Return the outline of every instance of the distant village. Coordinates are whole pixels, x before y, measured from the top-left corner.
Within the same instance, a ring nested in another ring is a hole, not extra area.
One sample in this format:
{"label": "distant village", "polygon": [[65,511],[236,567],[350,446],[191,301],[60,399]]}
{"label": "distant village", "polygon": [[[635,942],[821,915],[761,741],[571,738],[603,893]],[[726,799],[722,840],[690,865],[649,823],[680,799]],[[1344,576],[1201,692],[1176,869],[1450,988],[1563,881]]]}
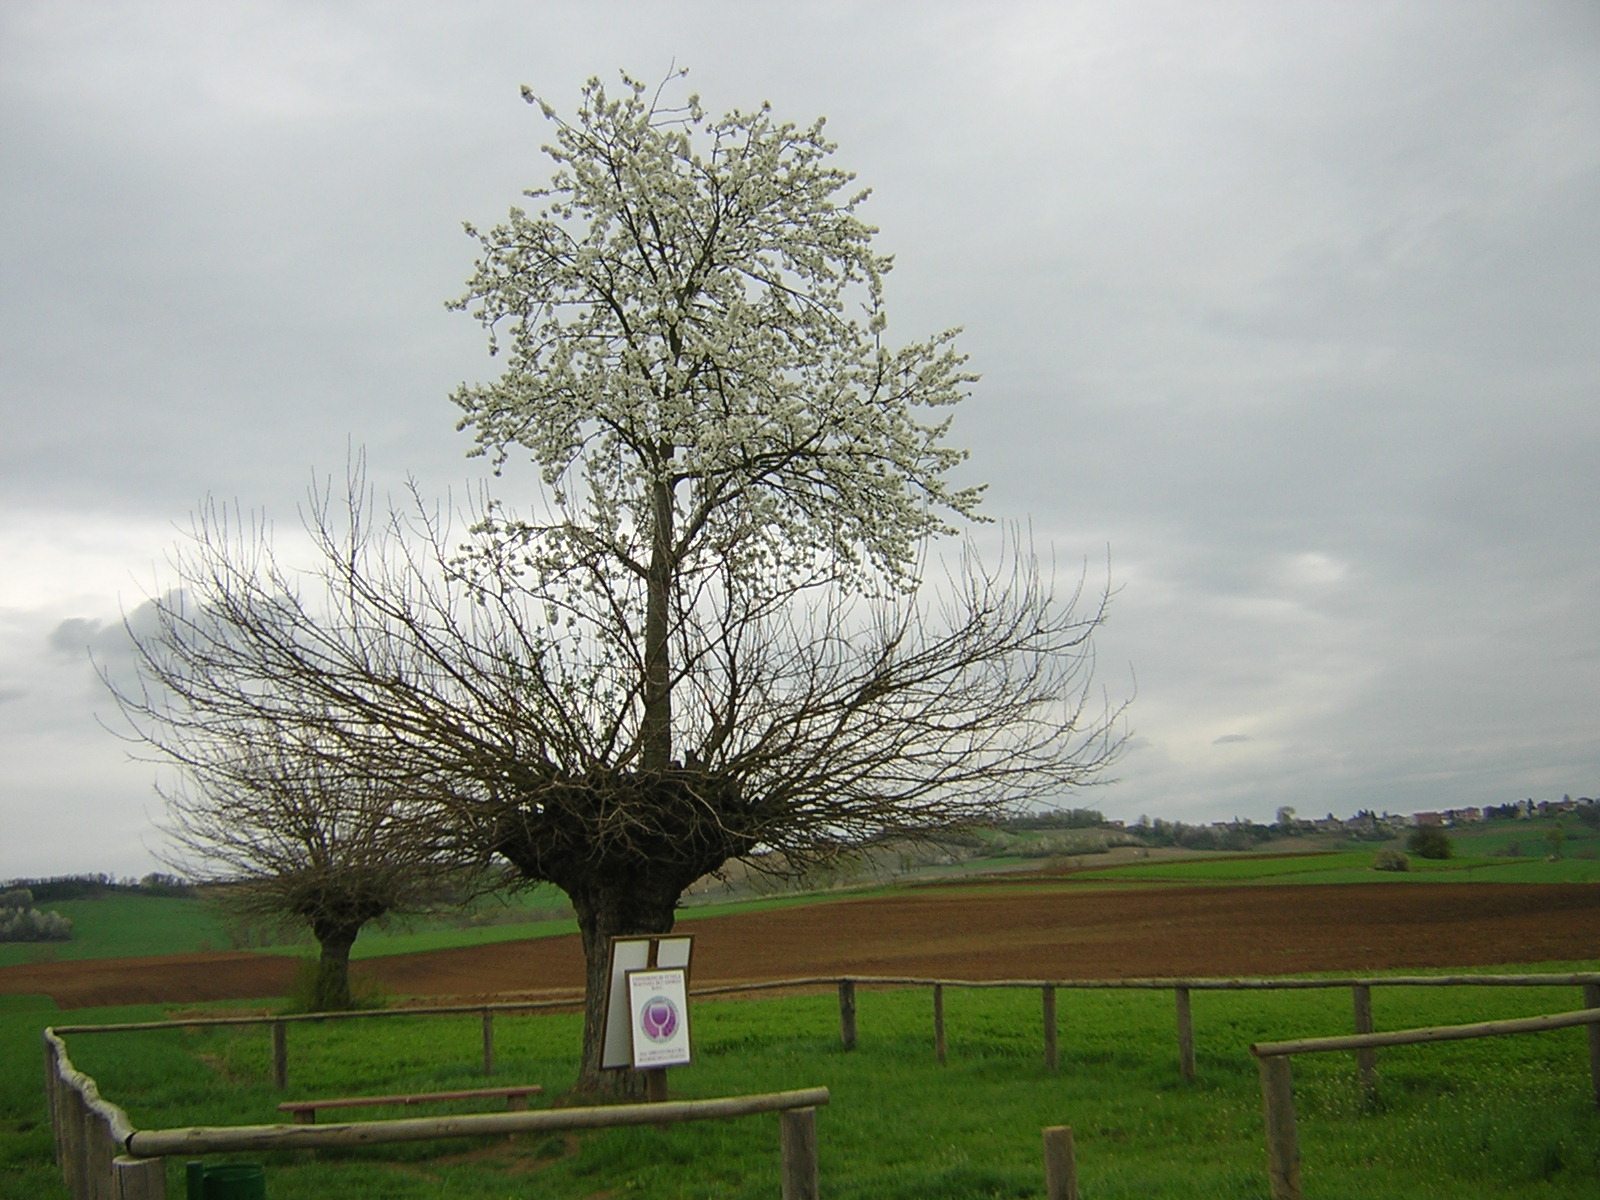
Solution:
{"label": "distant village", "polygon": [[[1276,839],[1327,835],[1334,840],[1380,843],[1406,837],[1418,827],[1464,828],[1494,821],[1523,821],[1570,816],[1582,824],[1600,829],[1600,800],[1566,795],[1559,800],[1526,800],[1485,807],[1474,806],[1403,814],[1363,810],[1350,817],[1304,818],[1292,807],[1280,807],[1271,825],[1241,818],[1198,825],[1142,816],[1135,822],[1108,819],[1095,809],[1056,809],[1013,817],[1000,823],[998,837],[990,836],[983,847],[988,852],[1036,855],[1052,850],[1077,854],[1091,853],[1121,845],[1172,846],[1195,850],[1249,850]],[[1052,835],[1030,846],[1025,839]]]}
{"label": "distant village", "polygon": [[1501,820],[1509,821],[1572,816],[1585,823],[1600,825],[1600,800],[1586,796],[1575,798],[1565,794],[1560,800],[1526,800],[1485,807],[1468,806],[1460,808],[1404,814],[1363,810],[1348,818],[1337,818],[1331,813],[1321,818],[1301,818],[1293,808],[1280,808],[1271,826],[1245,820],[1218,821],[1204,827],[1143,817],[1136,823],[1102,819],[1100,828],[1189,845],[1204,840],[1225,848],[1242,848],[1240,844],[1262,841],[1268,836],[1331,834],[1362,841],[1387,841],[1422,826],[1459,827]]}
{"label": "distant village", "polygon": [[1419,826],[1437,826],[1450,827],[1475,824],[1493,820],[1530,820],[1534,818],[1558,818],[1569,813],[1581,819],[1585,812],[1600,814],[1600,801],[1589,797],[1573,798],[1568,794],[1558,801],[1536,801],[1532,799],[1482,808],[1470,806],[1456,809],[1416,812],[1408,815],[1400,814],[1360,812],[1348,820],[1341,820],[1332,816],[1310,821],[1293,820],[1293,824],[1318,832],[1354,834],[1370,830],[1390,830],[1390,835]]}

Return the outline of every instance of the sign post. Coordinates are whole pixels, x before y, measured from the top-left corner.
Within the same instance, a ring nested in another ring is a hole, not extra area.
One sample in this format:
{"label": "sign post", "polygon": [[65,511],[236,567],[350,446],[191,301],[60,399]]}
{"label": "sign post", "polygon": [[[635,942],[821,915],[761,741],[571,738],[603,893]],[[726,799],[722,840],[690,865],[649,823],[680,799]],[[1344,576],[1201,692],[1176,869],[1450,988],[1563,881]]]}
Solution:
{"label": "sign post", "polygon": [[[687,987],[692,944],[692,935],[613,937],[611,945],[601,1063],[602,1070],[632,1067],[646,1071],[648,1098],[653,1102],[667,1099],[666,1066],[689,1063]],[[666,1031],[665,1010],[658,1006],[648,1013],[649,1027],[640,1025],[647,1015],[635,1010],[630,991],[630,976],[636,973],[656,974],[676,972],[682,982],[677,989],[658,993],[674,1006],[681,1035],[682,1051],[670,1049],[679,1042],[672,1034],[659,1041],[655,1036]],[[636,1056],[636,1046],[662,1053],[647,1055],[651,1061],[640,1061]]]}

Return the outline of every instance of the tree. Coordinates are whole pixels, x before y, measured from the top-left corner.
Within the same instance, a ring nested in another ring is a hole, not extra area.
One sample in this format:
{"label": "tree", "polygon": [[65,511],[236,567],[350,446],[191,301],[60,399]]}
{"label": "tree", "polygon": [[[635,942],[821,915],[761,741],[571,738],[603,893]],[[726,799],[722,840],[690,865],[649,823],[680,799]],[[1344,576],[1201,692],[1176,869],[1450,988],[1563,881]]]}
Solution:
{"label": "tree", "polygon": [[[321,950],[306,1001],[314,1012],[352,1008],[348,955],[362,928],[373,920],[462,900],[493,881],[481,859],[450,838],[427,806],[425,794],[390,770],[364,775],[361,761],[345,757],[334,713],[314,700],[303,706],[236,653],[246,640],[300,639],[286,575],[268,572],[277,594],[253,594],[248,616],[229,604],[242,594],[213,586],[206,593],[216,604],[194,606],[181,591],[154,601],[155,632],[138,632],[128,623],[144,687],[122,687],[101,671],[141,741],[177,772],[177,782],[162,790],[169,816],[165,829],[175,848],[166,861],[194,881],[214,884],[220,906],[235,916],[310,929]],[[213,506],[197,525],[197,542],[226,559],[240,543],[225,514]],[[204,587],[206,568],[192,557],[179,560],[179,573]]]}
{"label": "tree", "polygon": [[[364,926],[386,916],[425,911],[468,898],[476,888],[456,848],[423,827],[405,798],[381,782],[354,775],[329,756],[269,745],[226,749],[237,756],[190,767],[188,779],[168,794],[169,836],[191,856],[182,866],[192,876],[217,885],[218,902],[232,915],[309,928],[320,948],[306,1003],[311,1011],[342,1011],[354,1007],[349,975],[350,951]],[[282,731],[262,730],[265,738]]]}
{"label": "tree", "polygon": [[599,1071],[608,946],[612,936],[668,932],[684,889],[738,857],[767,870],[799,874],[863,844],[928,838],[1012,813],[1020,802],[1093,782],[1120,749],[1120,707],[1093,701],[1091,636],[1105,618],[1106,593],[1057,596],[1052,578],[1015,536],[987,567],[971,543],[938,560],[929,541],[976,511],[978,493],[945,480],[964,455],[944,444],[947,421],[919,419],[958,401],[971,380],[949,334],[892,351],[883,344],[882,278],[890,265],[871,244],[820,131],[774,123],[766,109],[709,122],[695,99],[669,111],[630,81],[619,100],[591,81],[575,123],[556,122],[556,173],[541,210],[479,235],[484,253],[466,299],[509,358],[499,381],[455,393],[467,426],[499,468],[525,450],[543,480],[543,504],[525,516],[486,503],[464,547],[445,516],[415,497],[409,513],[381,513],[357,472],[342,500],[322,490],[306,514],[318,566],[307,576],[278,563],[266,538],[208,514],[198,523],[178,576],[208,622],[166,621],[152,676],[183,696],[184,712],[256,723],[335,751],[345,769],[405,797],[456,845],[503,857],[525,879],[561,886],[577,913],[588,968],[581,1088],[638,1095],[642,1079]]}
{"label": "tree", "polygon": [[1441,860],[1452,857],[1453,849],[1451,841],[1441,826],[1434,825],[1421,825],[1414,829],[1407,839],[1407,849],[1422,858]]}
{"label": "tree", "polygon": [[1562,849],[1567,837],[1564,826],[1558,823],[1546,831],[1545,839],[1551,850],[1551,858],[1558,860],[1562,858]]}
{"label": "tree", "polygon": [[1055,607],[1031,557],[987,574],[970,554],[948,582],[942,622],[917,608],[918,567],[928,539],[975,515],[980,489],[951,486],[947,475],[966,455],[946,445],[947,415],[973,381],[950,331],[891,350],[882,289],[892,262],[874,251],[847,173],[830,166],[821,120],[804,129],[774,121],[767,106],[710,120],[695,95],[671,108],[627,76],[619,98],[591,79],[573,122],[524,89],[555,127],[551,185],[527,194],[543,206],[476,236],[483,254],[462,300],[509,360],[499,380],[455,392],[463,422],[498,467],[526,452],[547,490],[544,512],[530,520],[494,510],[479,529],[497,588],[511,568],[557,617],[583,630],[590,663],[603,664],[603,712],[569,727],[584,734],[499,825],[496,848],[526,875],[564,887],[580,916],[593,989],[602,985],[609,936],[670,929],[675,900],[696,877],[762,847],[801,864],[847,840],[924,832],[988,816],[1043,785],[1082,784],[1113,756],[1109,714],[1084,722],[1087,639],[1104,615],[1103,600],[1086,619]]}

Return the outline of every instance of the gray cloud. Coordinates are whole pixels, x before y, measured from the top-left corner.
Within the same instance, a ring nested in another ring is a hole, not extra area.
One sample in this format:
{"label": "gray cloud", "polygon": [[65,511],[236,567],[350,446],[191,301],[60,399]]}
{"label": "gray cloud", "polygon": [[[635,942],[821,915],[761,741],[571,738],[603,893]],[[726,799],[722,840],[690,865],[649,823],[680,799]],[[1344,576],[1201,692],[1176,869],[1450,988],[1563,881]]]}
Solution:
{"label": "gray cloud", "polygon": [[755,5],[360,4],[21,3],[0,10],[0,497],[0,540],[30,547],[29,572],[0,595],[0,677],[31,732],[0,734],[0,787],[115,833],[61,848],[45,815],[18,819],[0,873],[149,868],[138,839],[150,780],[94,723],[104,705],[82,647],[111,664],[127,648],[118,613],[161,591],[160,542],[208,492],[266,509],[288,527],[313,471],[341,471],[350,442],[366,445],[381,486],[412,472],[439,493],[475,475],[445,396],[457,382],[491,374],[477,330],[443,308],[471,266],[460,220],[492,221],[543,175],[541,121],[516,98],[522,82],[566,106],[589,73],[662,75],[675,57],[713,110],[771,99],[782,117],[827,115],[843,161],[876,190],[868,210],[898,262],[889,282],[893,337],[959,324],[982,381],[955,425],[997,518],[1025,521],[1069,563],[1110,552],[1119,591],[1098,659],[1113,695],[1138,686],[1134,748],[1094,803],[1117,815],[1268,818],[1283,803],[1305,811],[1438,808],[1600,787],[1600,758],[1586,724],[1600,694],[1600,105],[1600,12],[1581,5],[814,4],[782,15]]}

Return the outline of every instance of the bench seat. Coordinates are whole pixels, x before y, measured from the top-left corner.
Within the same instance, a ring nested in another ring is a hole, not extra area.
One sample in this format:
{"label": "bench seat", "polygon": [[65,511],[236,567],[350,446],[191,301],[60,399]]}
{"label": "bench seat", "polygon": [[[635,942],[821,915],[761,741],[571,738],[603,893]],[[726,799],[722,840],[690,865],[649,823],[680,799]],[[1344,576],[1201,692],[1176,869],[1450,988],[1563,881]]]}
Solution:
{"label": "bench seat", "polygon": [[527,1096],[542,1094],[542,1087],[538,1085],[518,1085],[467,1090],[368,1097],[333,1098],[283,1102],[277,1106],[279,1111],[291,1113],[296,1124],[314,1124],[318,1109],[326,1109],[388,1105],[402,1105],[475,1099],[504,1098],[508,1109],[513,1111],[527,1108]]}

